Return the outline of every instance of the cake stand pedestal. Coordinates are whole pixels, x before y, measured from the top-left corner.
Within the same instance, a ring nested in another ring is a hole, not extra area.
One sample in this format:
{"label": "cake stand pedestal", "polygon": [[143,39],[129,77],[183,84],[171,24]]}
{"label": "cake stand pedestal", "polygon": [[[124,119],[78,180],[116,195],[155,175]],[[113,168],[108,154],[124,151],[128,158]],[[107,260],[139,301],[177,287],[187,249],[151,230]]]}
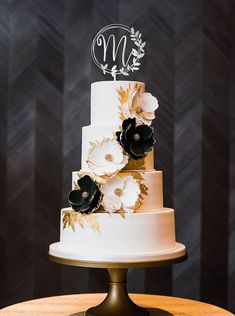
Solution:
{"label": "cake stand pedestal", "polygon": [[103,302],[97,306],[89,309],[85,312],[74,314],[72,316],[84,315],[89,316],[154,316],[172,315],[170,313],[160,310],[149,310],[135,304],[128,295],[126,287],[126,279],[128,268],[147,268],[164,266],[184,261],[187,256],[186,251],[184,246],[184,251],[169,255],[164,260],[164,255],[156,256],[154,260],[143,261],[145,260],[131,262],[129,261],[105,261],[83,260],[65,258],[57,256],[49,252],[49,259],[53,262],[61,264],[84,267],[95,268],[107,268],[109,275],[109,290],[107,295]]}

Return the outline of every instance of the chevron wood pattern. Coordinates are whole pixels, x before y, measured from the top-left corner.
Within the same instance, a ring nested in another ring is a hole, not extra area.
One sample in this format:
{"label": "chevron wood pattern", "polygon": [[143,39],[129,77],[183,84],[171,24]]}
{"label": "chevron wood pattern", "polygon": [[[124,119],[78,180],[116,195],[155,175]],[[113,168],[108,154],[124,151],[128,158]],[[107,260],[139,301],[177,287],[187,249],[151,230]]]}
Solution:
{"label": "chevron wood pattern", "polygon": [[[7,176],[7,154],[6,156],[7,148],[7,118],[8,96],[8,87],[9,75],[8,71],[9,67],[9,23],[10,7],[7,1],[2,1],[0,4],[0,12],[5,13],[0,15],[0,74],[1,72],[0,79],[0,180],[0,208],[1,212],[0,229],[0,251],[1,255],[0,266],[0,289],[6,289],[7,281],[7,260],[6,255],[7,251],[7,219],[1,214],[6,214],[6,198],[7,190],[6,186]],[[0,302],[7,302],[7,296],[6,291],[0,291]]]}
{"label": "chevron wood pattern", "polygon": [[80,168],[82,126],[89,125],[90,82],[104,79],[102,73],[93,65],[90,55],[90,45],[93,37],[100,28],[111,23],[122,23],[140,28],[148,43],[146,57],[140,72],[132,75],[131,79],[144,81],[148,90],[158,97],[160,104],[155,125],[157,139],[155,163],[157,168],[164,171],[164,200],[166,206],[175,207],[177,238],[188,245],[189,259],[173,268],[130,270],[128,276],[129,291],[173,295],[197,299],[216,304],[235,312],[235,194],[234,141],[235,101],[234,88],[235,42],[234,1],[204,0],[129,0],[65,0],[1,0],[0,5],[0,244],[0,305],[4,306],[27,299],[51,295],[101,291],[107,291],[107,274],[103,270],[59,266],[48,261],[47,256],[48,244],[59,239],[59,210],[67,204],[67,195],[71,185],[71,172]]}
{"label": "chevron wood pattern", "polygon": [[175,66],[174,88],[175,86],[174,99],[174,190],[174,206],[176,214],[176,229],[178,240],[184,240],[189,245],[188,250],[188,261],[174,266],[173,275],[173,292],[175,295],[191,297],[199,299],[200,295],[199,278],[200,280],[200,230],[201,216],[200,212],[201,194],[201,166],[202,162],[201,155],[202,123],[202,90],[201,83],[202,61],[202,48],[201,44],[202,30],[202,26],[200,22],[202,18],[202,1],[195,0],[195,1],[179,1],[176,8],[175,46],[174,50]]}
{"label": "chevron wood pattern", "polygon": [[[37,35],[35,87],[36,91],[36,111],[35,124],[36,128],[35,141],[36,144],[35,153],[35,227],[34,231],[35,237],[34,248],[35,278],[34,294],[39,297],[46,295],[50,295],[61,292],[61,268],[48,264],[47,252],[48,246],[48,240],[52,241],[58,239],[58,226],[59,224],[58,211],[61,207],[62,202],[63,166],[63,150],[62,146],[63,142],[62,136],[63,130],[63,104],[64,82],[64,47],[65,25],[65,16],[64,1],[56,0],[47,2],[39,0],[35,12]],[[50,282],[48,282],[47,287],[39,280],[45,280],[50,274]]]}
{"label": "chevron wood pattern", "polygon": [[[231,2],[225,2],[222,6],[220,1],[207,1],[204,6],[203,40],[204,46],[204,67],[203,72],[205,81],[203,88],[203,134],[202,149],[203,153],[202,172],[202,212],[203,216],[201,230],[202,230],[201,257],[201,296],[203,300],[212,302],[218,305],[226,305],[227,301],[228,249],[228,231],[229,197],[229,124],[230,120],[229,103],[229,87],[231,65],[230,54],[230,49],[233,36],[230,32],[230,26],[227,22],[230,16]],[[220,23],[216,23],[219,15],[220,17]]]}
{"label": "chevron wood pattern", "polygon": [[7,236],[6,256],[7,272],[7,283],[6,287],[7,293],[7,304],[22,300],[26,297],[32,298],[34,286],[33,278],[34,272],[33,254],[34,240],[33,228],[34,228],[34,191],[34,177],[35,163],[34,159],[35,147],[34,129],[35,107],[34,81],[35,55],[35,46],[34,37],[35,33],[34,22],[34,11],[35,3],[26,1],[13,1],[7,3],[10,5],[9,28],[9,64],[8,93],[7,120],[7,180],[6,184],[7,188],[6,206]]}
{"label": "chevron wood pattern", "polygon": [[[157,137],[156,135],[155,165],[158,170],[163,170],[164,178],[164,204],[169,207],[173,207],[173,184],[174,168],[173,164],[174,128],[174,38],[175,16],[175,2],[167,1],[150,1],[147,9],[146,22],[146,31],[148,43],[148,57],[146,61],[145,81],[149,91],[158,97],[161,106],[157,113],[157,118],[154,123]],[[146,269],[145,288],[148,292],[153,293],[169,294],[172,290],[172,267],[164,267],[160,269]]]}
{"label": "chevron wood pattern", "polygon": [[[66,26],[65,49],[65,71],[64,94],[63,125],[63,201],[63,205],[67,205],[67,197],[71,187],[71,165],[73,170],[80,170],[81,148],[81,138],[82,126],[89,124],[89,96],[91,69],[91,62],[89,50],[92,39],[91,34],[92,27],[86,22],[92,20],[91,15],[91,1],[79,1],[73,0],[65,2],[65,18]],[[89,269],[78,269],[76,274],[78,281],[74,284],[74,268],[70,267],[64,267],[62,281],[64,291],[68,294],[71,290],[71,284],[73,293],[88,292],[88,285]]]}

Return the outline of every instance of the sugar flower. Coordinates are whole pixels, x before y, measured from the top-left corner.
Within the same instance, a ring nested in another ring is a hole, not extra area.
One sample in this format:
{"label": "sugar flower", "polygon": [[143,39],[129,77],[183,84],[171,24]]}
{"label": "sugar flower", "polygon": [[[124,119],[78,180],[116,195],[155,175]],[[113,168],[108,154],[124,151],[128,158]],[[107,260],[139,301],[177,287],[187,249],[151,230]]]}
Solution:
{"label": "sugar flower", "polygon": [[87,175],[85,175],[85,176],[77,180],[77,189],[70,192],[68,199],[71,206],[76,212],[86,213],[90,213],[95,211],[95,210],[99,208],[102,195],[97,184]]}
{"label": "sugar flower", "polygon": [[114,176],[106,181],[106,182],[101,188],[101,192],[103,193],[103,197],[102,204],[104,208],[107,212],[112,213],[117,211],[122,210],[129,213],[133,212],[138,202],[139,196],[141,192],[138,182],[132,176],[128,176],[124,177]]}
{"label": "sugar flower", "polygon": [[118,141],[124,149],[132,158],[136,160],[141,159],[145,156],[146,152],[148,152],[152,150],[153,145],[155,142],[153,135],[153,128],[145,124],[140,125],[136,126],[136,118],[129,118],[124,120],[122,124],[122,130],[115,133]]}
{"label": "sugar flower", "polygon": [[115,174],[122,169],[123,169],[128,162],[128,156],[124,154],[123,149],[120,145],[115,138],[111,139],[104,139],[101,143],[97,143],[93,145],[89,151],[88,156],[87,163],[90,170],[95,174],[99,176],[103,176],[106,175],[110,176]]}
{"label": "sugar flower", "polygon": [[159,107],[158,100],[151,94],[146,92],[144,93],[139,93],[137,89],[133,89],[129,94],[128,102],[122,105],[122,109],[125,117],[128,118],[136,118],[137,125],[138,124],[143,124],[151,125],[152,121],[155,117],[155,110]]}

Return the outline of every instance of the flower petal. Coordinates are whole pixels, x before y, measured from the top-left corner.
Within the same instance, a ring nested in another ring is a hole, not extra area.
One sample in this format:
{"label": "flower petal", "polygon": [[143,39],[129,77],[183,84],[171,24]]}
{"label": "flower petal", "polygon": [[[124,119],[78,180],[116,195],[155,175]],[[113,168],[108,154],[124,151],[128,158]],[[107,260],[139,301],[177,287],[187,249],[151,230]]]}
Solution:
{"label": "flower petal", "polygon": [[125,120],[124,120],[122,124],[122,130],[124,130],[128,128],[134,124],[135,126],[135,121],[134,123],[135,119],[133,118],[129,118]]}
{"label": "flower petal", "polygon": [[140,105],[142,109],[146,112],[154,112],[159,106],[157,99],[149,93],[144,93],[142,94],[141,94],[139,98],[140,98]]}
{"label": "flower petal", "polygon": [[107,146],[104,144],[100,145],[96,145],[93,147],[91,149],[88,154],[88,158],[87,160],[94,164],[99,165],[104,163],[105,161],[105,157],[104,159],[106,152],[107,154]]}
{"label": "flower petal", "polygon": [[143,118],[148,120],[152,120],[156,117],[155,116],[154,112],[142,112],[141,114]]}
{"label": "flower petal", "polygon": [[138,200],[139,196],[137,193],[131,190],[125,190],[120,197],[123,207],[134,207]]}
{"label": "flower petal", "polygon": [[131,155],[134,159],[143,158],[145,156],[145,152],[141,145],[141,143],[137,142],[132,142],[130,145],[130,154],[134,154],[132,155]]}
{"label": "flower petal", "polygon": [[113,158],[113,160],[112,161],[116,163],[121,163],[123,160],[123,150],[122,148],[116,140],[113,142],[112,143],[112,147],[110,153],[112,154]]}
{"label": "flower petal", "polygon": [[140,191],[138,183],[132,178],[134,177],[129,177],[125,179],[125,186],[121,195],[120,198],[124,207],[134,207],[139,197]]}
{"label": "flower petal", "polygon": [[150,139],[145,142],[145,143],[141,145],[145,152],[150,152],[152,149],[155,142],[155,139],[154,138],[150,138]]}
{"label": "flower petal", "polygon": [[140,194],[141,190],[140,192],[140,187],[138,183],[134,178],[133,176],[128,176],[124,178],[124,190],[126,189],[130,189],[130,188],[138,194]]}
{"label": "flower petal", "polygon": [[115,176],[107,180],[105,184],[101,186],[101,191],[104,195],[108,195],[108,196],[116,194],[114,192],[114,190],[117,188],[121,188],[119,189],[123,190],[125,184],[123,179],[121,177]]}
{"label": "flower petal", "polygon": [[68,200],[71,205],[75,205],[79,206],[83,204],[84,201],[82,197],[82,193],[81,190],[75,190],[71,191],[69,195]]}
{"label": "flower petal", "polygon": [[116,196],[104,196],[102,202],[102,204],[105,210],[111,213],[115,212],[121,208],[121,200]]}
{"label": "flower petal", "polygon": [[152,137],[153,133],[153,128],[148,126],[149,125],[142,124],[144,125],[141,125],[137,126],[135,132],[139,134],[141,138],[141,141],[145,141],[150,138]]}
{"label": "flower petal", "polygon": [[82,190],[86,189],[88,185],[89,187],[90,183],[94,182],[93,181],[88,175],[86,175],[82,177],[77,180],[77,183],[81,189]]}
{"label": "flower petal", "polygon": [[127,207],[123,205],[122,208],[126,213],[133,213],[134,211],[134,207]]}

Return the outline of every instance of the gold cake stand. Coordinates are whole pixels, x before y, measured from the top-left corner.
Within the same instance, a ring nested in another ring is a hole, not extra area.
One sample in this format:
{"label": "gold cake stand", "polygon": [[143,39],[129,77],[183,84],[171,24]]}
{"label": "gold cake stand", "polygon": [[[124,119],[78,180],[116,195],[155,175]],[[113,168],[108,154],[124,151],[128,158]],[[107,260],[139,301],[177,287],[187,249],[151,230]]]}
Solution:
{"label": "gold cake stand", "polygon": [[149,261],[138,261],[132,262],[126,261],[116,262],[102,261],[82,260],[65,258],[56,256],[49,253],[49,260],[55,263],[82,267],[97,268],[104,268],[108,270],[109,276],[109,290],[107,295],[103,302],[97,306],[89,309],[85,312],[74,314],[72,316],[126,316],[166,316],[171,314],[163,310],[155,309],[148,310],[135,304],[129,297],[126,286],[126,279],[128,268],[147,268],[158,267],[178,263],[184,261],[187,257],[186,249],[185,252],[177,255],[172,255],[171,258],[163,259],[162,258]]}

